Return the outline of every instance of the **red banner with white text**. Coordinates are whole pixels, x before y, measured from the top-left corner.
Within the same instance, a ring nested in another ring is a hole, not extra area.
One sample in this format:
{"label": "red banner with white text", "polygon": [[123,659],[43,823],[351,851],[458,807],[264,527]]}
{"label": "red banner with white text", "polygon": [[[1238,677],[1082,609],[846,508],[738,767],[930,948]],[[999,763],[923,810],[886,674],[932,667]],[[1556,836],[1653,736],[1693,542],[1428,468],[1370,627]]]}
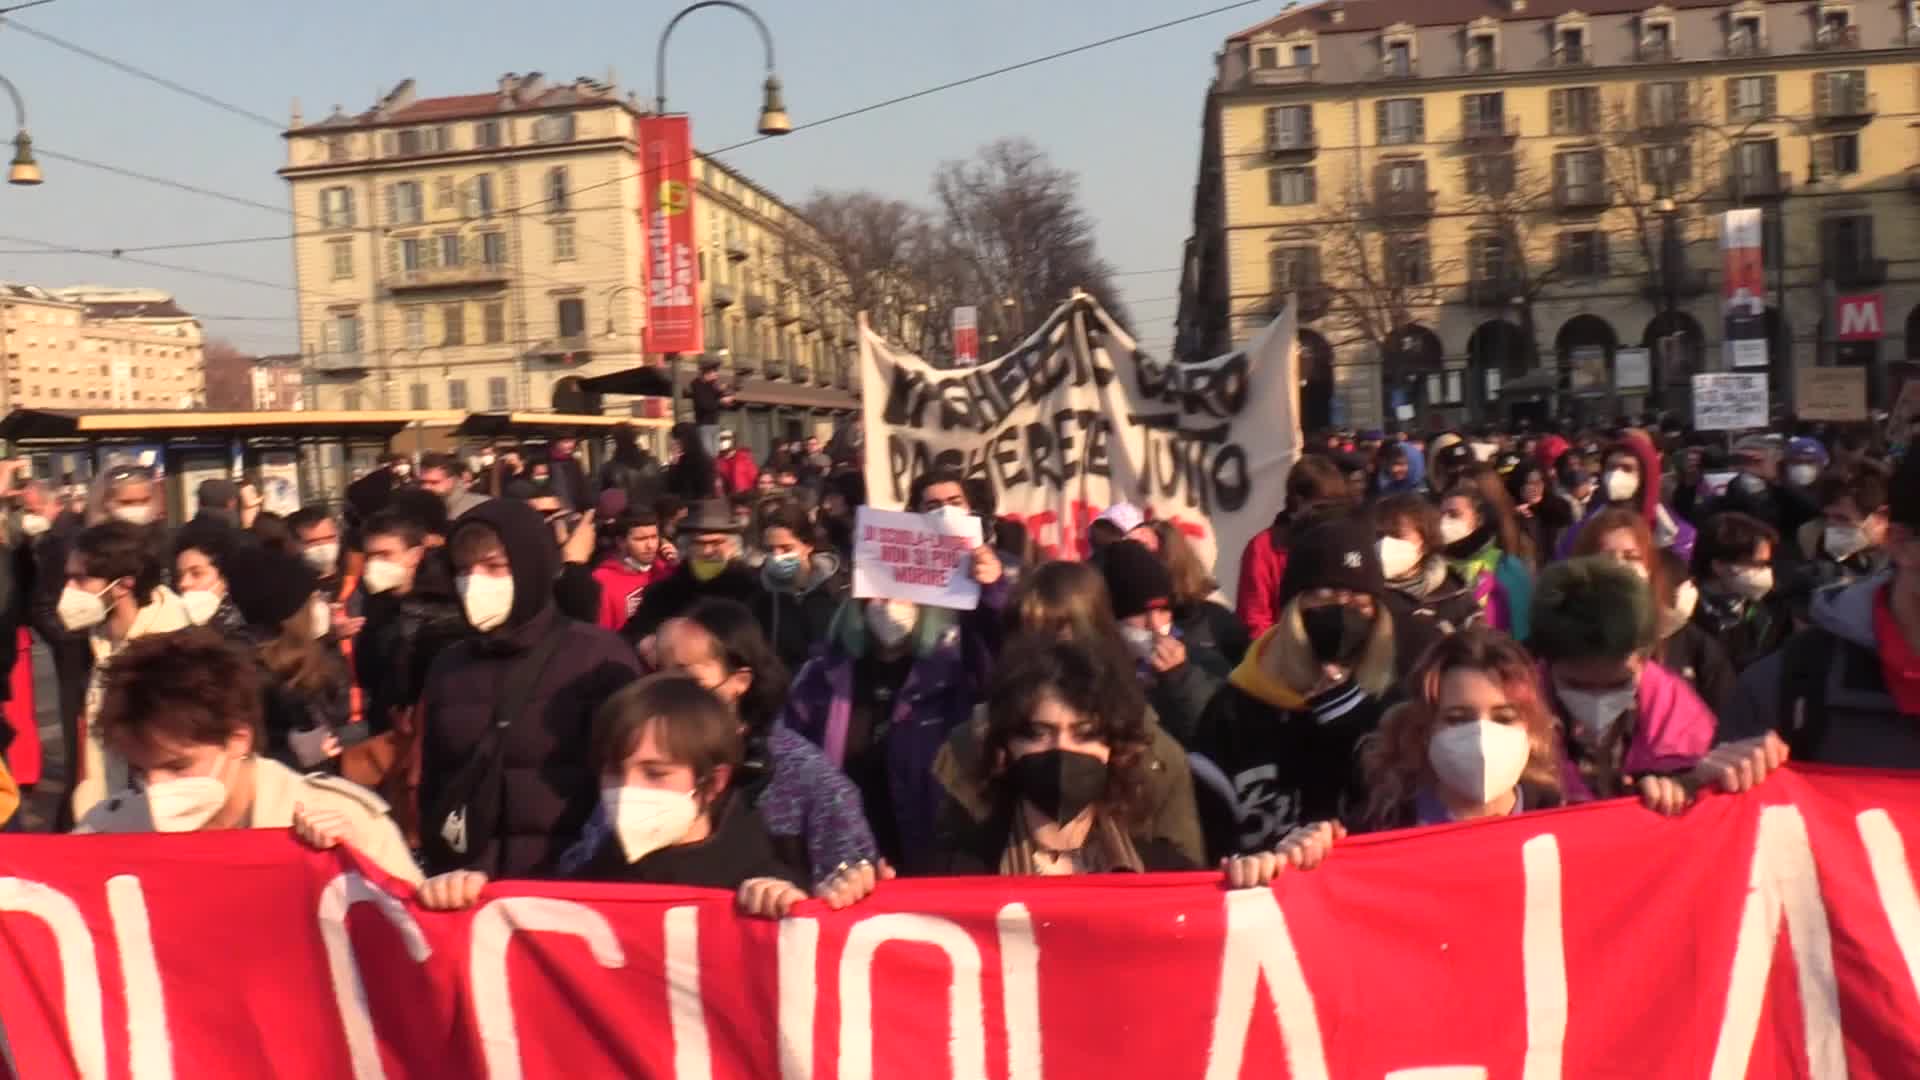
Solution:
{"label": "red banner with white text", "polygon": [[703,328],[698,290],[698,266],[695,246],[693,159],[689,118],[681,114],[642,118],[637,121],[641,178],[642,223],[645,234],[644,278],[648,296],[648,315],[644,333],[645,350],[650,353],[697,353],[703,350]]}
{"label": "red banner with white text", "polygon": [[1902,1077],[1920,1074],[1920,909],[1910,863],[1920,824],[1920,783],[1896,774],[1809,770],[1780,774],[1749,797],[1710,796],[1681,819],[1664,820],[1626,802],[1342,842],[1321,871],[1283,875],[1273,889],[1226,891],[1215,874],[1025,881],[896,881],[840,914],[811,903],[781,923],[737,918],[726,895],[695,889],[518,884],[494,890],[468,913],[428,914],[392,896],[353,857],[307,852],[279,832],[124,838],[0,838],[0,1018],[22,1077],[650,1077],[698,1080],[1197,1078]]}

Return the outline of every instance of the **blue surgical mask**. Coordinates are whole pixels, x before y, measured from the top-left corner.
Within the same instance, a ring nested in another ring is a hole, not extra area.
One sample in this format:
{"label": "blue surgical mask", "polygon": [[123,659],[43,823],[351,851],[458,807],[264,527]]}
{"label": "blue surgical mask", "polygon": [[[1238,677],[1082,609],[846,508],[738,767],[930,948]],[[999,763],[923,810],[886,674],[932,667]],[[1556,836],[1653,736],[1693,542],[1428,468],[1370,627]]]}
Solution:
{"label": "blue surgical mask", "polygon": [[796,553],[769,555],[763,563],[763,569],[769,581],[778,584],[788,584],[796,580],[802,567],[803,561],[800,555]]}

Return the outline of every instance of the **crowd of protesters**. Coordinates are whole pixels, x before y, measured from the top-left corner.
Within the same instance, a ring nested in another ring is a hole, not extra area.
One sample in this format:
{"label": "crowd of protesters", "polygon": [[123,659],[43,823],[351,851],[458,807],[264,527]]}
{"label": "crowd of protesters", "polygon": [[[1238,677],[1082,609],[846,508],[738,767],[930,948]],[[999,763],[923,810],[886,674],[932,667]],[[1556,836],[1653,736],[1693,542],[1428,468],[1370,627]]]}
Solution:
{"label": "crowd of protesters", "polygon": [[86,833],[288,827],[313,846],[350,844],[439,909],[471,905],[493,879],[566,878],[725,887],[747,912],[776,918],[810,895],[844,907],[896,874],[1050,875],[1218,866],[1236,887],[1319,864],[1346,834],[1524,813],[1622,795],[1679,814],[1706,788],[1745,791],[1787,760],[1920,769],[1920,459],[1898,465],[1855,436],[1716,440],[1637,428],[1546,435],[1318,433],[1285,478],[1284,500],[1222,583],[1183,532],[1124,502],[1099,515],[1084,552],[1042,553],[977,478],[935,469],[914,478],[906,511],[977,516],[984,540],[965,565],[981,601],[967,612],[850,594],[854,517],[867,498],[854,440],[789,442],[759,461],[715,420],[727,393],[704,374],[664,461],[620,429],[603,466],[589,472],[576,441],[384,460],[329,504],[270,514],[253,484],[201,483],[193,519],[170,527],[155,477],[137,466],[101,472],[83,502],[16,483],[0,592],[0,642],[48,649],[72,781],[51,827]]}

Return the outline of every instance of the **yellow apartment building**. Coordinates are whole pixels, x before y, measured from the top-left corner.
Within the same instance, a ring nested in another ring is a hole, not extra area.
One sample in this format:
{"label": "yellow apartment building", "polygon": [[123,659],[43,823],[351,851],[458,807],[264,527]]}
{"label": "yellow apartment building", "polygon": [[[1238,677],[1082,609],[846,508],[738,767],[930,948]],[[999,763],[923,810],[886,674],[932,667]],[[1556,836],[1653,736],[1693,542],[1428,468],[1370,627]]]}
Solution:
{"label": "yellow apartment building", "polygon": [[[1920,104],[1920,14],[1909,0],[1686,0],[1648,5],[1627,0],[1326,0],[1298,6],[1226,40],[1206,99],[1192,234],[1185,257],[1177,347],[1184,356],[1211,356],[1247,339],[1289,294],[1301,297],[1305,425],[1438,427],[1473,421],[1597,419],[1656,410],[1686,418],[1691,374],[1724,369],[1718,215],[1734,206],[1762,211],[1767,281],[1765,325],[1774,405],[1788,408],[1797,365],[1862,365],[1877,407],[1920,351],[1920,278],[1916,127]],[[1880,339],[1836,341],[1835,301],[1878,296],[1885,321]]]}
{"label": "yellow apartment building", "polygon": [[[645,321],[636,124],[645,111],[610,79],[551,82],[538,74],[508,74],[489,93],[423,98],[408,79],[361,114],[339,109],[310,124],[296,114],[285,136],[288,162],[279,171],[291,187],[304,391],[315,408],[401,408],[487,411],[546,410],[574,390],[656,359],[640,351]],[[773,195],[721,163],[702,157],[696,163],[696,220],[708,353],[722,360],[747,405],[737,421],[755,445],[829,425],[853,410],[854,335],[847,321],[823,317],[787,283],[817,252],[805,223]],[[698,358],[687,357],[683,377],[690,378]]]}
{"label": "yellow apartment building", "polygon": [[84,286],[54,289],[18,284],[0,284],[0,335],[5,341],[6,378],[0,393],[0,413],[19,407],[76,410],[127,409],[186,409],[204,405],[203,331],[197,319],[179,307],[170,294],[154,290]]}

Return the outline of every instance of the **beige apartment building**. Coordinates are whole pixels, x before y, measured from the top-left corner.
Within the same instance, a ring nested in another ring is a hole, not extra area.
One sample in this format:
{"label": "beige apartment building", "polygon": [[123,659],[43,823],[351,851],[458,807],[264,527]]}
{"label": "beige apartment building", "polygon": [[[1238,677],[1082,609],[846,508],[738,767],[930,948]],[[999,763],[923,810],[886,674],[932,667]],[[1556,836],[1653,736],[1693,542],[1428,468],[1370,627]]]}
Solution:
{"label": "beige apartment building", "polygon": [[[291,186],[305,391],[313,407],[483,410],[549,410],[557,392],[641,365],[645,312],[635,124],[645,112],[609,79],[552,83],[540,75],[509,75],[487,93],[425,99],[408,79],[361,114],[338,109],[314,123],[293,117],[282,175]],[[773,195],[717,162],[701,158],[695,168],[701,291],[710,354],[722,357],[750,408],[740,422],[750,433],[782,433],[851,413],[854,335],[845,321],[801,316],[802,302],[785,284],[814,252],[806,225]],[[689,379],[698,357],[681,365]]]}
{"label": "beige apartment building", "polygon": [[0,413],[14,408],[161,410],[194,408],[204,403],[203,331],[198,321],[178,306],[170,294],[153,290],[85,286],[51,289],[28,285],[0,284],[0,335],[5,338],[6,376]]}
{"label": "beige apartment building", "polygon": [[[1883,407],[1920,352],[1919,110],[1920,10],[1912,0],[1445,0],[1321,0],[1288,8],[1225,41],[1208,93],[1178,329],[1183,355],[1210,356],[1250,337],[1290,294],[1301,297],[1304,413],[1308,425],[1436,427],[1481,419],[1597,417],[1659,409],[1686,418],[1692,374],[1724,369],[1719,215],[1733,207],[1761,210],[1766,266],[1765,326],[1773,402],[1790,406],[1796,367],[1849,364],[1867,369],[1873,404]],[[1877,299],[1883,324],[1863,340],[1839,340],[1835,305]],[[1618,353],[1647,348],[1652,366],[1643,386],[1623,389]]]}

